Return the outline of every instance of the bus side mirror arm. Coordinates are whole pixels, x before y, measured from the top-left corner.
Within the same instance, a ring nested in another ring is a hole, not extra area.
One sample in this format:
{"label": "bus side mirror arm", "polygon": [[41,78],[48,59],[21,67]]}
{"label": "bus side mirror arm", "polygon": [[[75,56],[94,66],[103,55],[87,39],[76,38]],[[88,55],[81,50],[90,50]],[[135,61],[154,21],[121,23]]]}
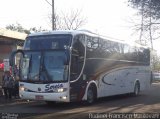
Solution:
{"label": "bus side mirror arm", "polygon": [[14,67],[15,65],[15,57],[17,53],[21,53],[24,58],[24,54],[23,50],[19,50],[21,49],[14,51],[13,51],[10,56],[9,60],[10,66]]}

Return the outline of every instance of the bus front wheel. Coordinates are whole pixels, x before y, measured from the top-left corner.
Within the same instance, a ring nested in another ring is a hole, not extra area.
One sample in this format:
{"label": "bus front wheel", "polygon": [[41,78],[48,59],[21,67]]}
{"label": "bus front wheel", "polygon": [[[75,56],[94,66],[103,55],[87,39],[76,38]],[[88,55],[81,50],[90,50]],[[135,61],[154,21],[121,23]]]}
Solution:
{"label": "bus front wheel", "polygon": [[93,87],[92,86],[90,87],[89,88],[87,92],[87,103],[90,104],[94,103],[96,100],[96,93]]}

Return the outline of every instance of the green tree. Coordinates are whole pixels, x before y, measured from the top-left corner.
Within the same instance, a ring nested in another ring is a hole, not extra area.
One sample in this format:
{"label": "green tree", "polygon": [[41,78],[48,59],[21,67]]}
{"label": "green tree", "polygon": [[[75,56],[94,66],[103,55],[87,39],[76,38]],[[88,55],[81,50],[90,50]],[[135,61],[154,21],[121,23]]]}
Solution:
{"label": "green tree", "polygon": [[[138,9],[142,15],[146,18],[151,16],[153,19],[160,19],[160,0],[128,0],[128,1],[132,7]],[[142,14],[141,10],[142,11],[143,8],[143,14]],[[150,13],[151,11],[151,15]]]}
{"label": "green tree", "polygon": [[28,34],[36,32],[48,31],[47,30],[42,28],[43,27],[36,28],[38,27],[33,27],[29,29],[25,29],[21,24],[17,23],[15,24],[8,25],[7,24],[6,29],[19,32]]}
{"label": "green tree", "polygon": [[43,27],[37,27],[39,28],[35,27],[33,27],[29,29],[30,33],[41,32],[46,31],[48,30],[41,28]]}
{"label": "green tree", "polygon": [[153,59],[153,70],[158,71],[160,71],[160,56],[159,56],[156,54],[154,54]]}
{"label": "green tree", "polygon": [[139,30],[140,32],[140,36],[139,38],[141,44],[141,41],[150,42],[151,47],[153,50],[153,44],[152,42],[160,37],[159,29],[160,27],[160,0],[128,0],[130,6],[138,10],[138,14],[141,15],[141,19],[140,23],[135,25],[138,32]]}
{"label": "green tree", "polygon": [[30,30],[28,30],[22,27],[22,25],[18,23],[14,24],[8,25],[7,24],[6,29],[19,32],[26,33],[26,34],[30,34]]}

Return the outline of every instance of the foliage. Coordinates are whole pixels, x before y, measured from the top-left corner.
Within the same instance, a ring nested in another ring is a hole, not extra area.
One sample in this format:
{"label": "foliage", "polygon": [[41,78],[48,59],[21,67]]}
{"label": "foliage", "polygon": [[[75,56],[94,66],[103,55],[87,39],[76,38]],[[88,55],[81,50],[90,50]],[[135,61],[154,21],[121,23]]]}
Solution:
{"label": "foliage", "polygon": [[18,23],[14,24],[8,25],[7,24],[6,29],[10,30],[24,33],[29,34],[30,32],[30,31],[22,27],[22,25]]}
{"label": "foliage", "polygon": [[[142,10],[142,6],[144,10],[143,12],[143,15],[145,17],[149,17],[151,15],[152,18],[155,19],[160,19],[160,0],[128,0],[128,1],[132,7],[137,9],[141,11]],[[141,13],[142,13],[142,12],[139,12]]]}
{"label": "foliage", "polygon": [[47,31],[45,30],[40,27],[39,28],[33,27],[29,29],[29,30],[24,28],[21,24],[17,23],[15,24],[11,24],[6,26],[6,29],[19,32],[29,34],[35,32],[36,32]]}
{"label": "foliage", "polygon": [[[76,30],[82,27],[86,22],[86,18],[83,17],[80,10],[70,10],[72,11],[67,12],[69,13],[65,12],[66,13],[62,12],[58,14],[55,14],[55,26],[56,30]],[[52,23],[52,15],[49,16],[50,23]]]}
{"label": "foliage", "polygon": [[156,53],[155,56],[154,54],[152,58],[153,62],[153,67],[154,69],[152,70],[159,71],[160,71],[160,55],[159,57]]}
{"label": "foliage", "polygon": [[130,6],[132,6],[132,7],[137,9],[138,11],[138,15],[141,15],[141,19],[140,23],[136,24],[135,23],[136,31],[140,33],[139,36],[139,41],[142,45],[144,41],[145,45],[151,45],[152,50],[153,48],[153,40],[159,39],[160,38],[160,34],[159,30],[160,26],[159,23],[160,25],[160,0],[128,0]]}
{"label": "foliage", "polygon": [[31,29],[30,27],[30,31],[29,29],[30,33],[37,32],[47,31],[48,30],[41,28],[43,27],[36,28],[38,27],[32,27]]}

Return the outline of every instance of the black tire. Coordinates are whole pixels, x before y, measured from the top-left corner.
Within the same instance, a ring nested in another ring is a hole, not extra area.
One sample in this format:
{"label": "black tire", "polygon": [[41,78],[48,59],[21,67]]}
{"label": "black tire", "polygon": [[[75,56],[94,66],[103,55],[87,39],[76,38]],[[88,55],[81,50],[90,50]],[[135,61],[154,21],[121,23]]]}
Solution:
{"label": "black tire", "polygon": [[47,105],[53,105],[57,102],[52,101],[45,101]]}
{"label": "black tire", "polygon": [[134,94],[133,92],[134,96],[138,96],[140,93],[140,83],[138,81],[135,83],[134,90]]}
{"label": "black tire", "polygon": [[93,104],[96,100],[97,96],[94,88],[93,87],[89,87],[87,93],[87,104]]}

